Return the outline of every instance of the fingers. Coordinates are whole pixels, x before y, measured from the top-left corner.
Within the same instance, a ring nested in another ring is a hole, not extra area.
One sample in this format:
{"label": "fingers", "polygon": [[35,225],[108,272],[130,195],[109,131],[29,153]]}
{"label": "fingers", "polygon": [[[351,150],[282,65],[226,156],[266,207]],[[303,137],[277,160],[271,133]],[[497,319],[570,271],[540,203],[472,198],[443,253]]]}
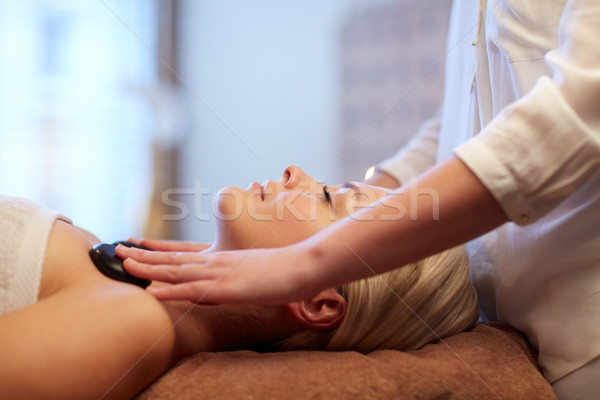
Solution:
{"label": "fingers", "polygon": [[165,251],[197,252],[205,250],[210,246],[210,244],[181,241],[162,240],[144,239],[140,239],[138,244],[152,250]]}
{"label": "fingers", "polygon": [[220,304],[224,302],[233,303],[234,299],[231,296],[223,295],[223,287],[216,288],[224,277],[220,274],[210,270],[203,266],[193,264],[175,265],[163,265],[147,264],[139,262],[128,257],[123,263],[125,270],[132,275],[145,279],[164,282],[173,284],[170,286],[149,287],[145,289],[159,300],[188,300],[193,301],[198,304],[209,305]]}
{"label": "fingers", "polygon": [[[281,268],[282,263],[287,263],[289,256],[278,257],[275,253],[282,249],[250,249],[242,251],[228,251],[211,253],[169,252],[154,252],[131,248],[127,250],[121,246],[117,248],[118,255],[124,259],[123,266],[127,272],[140,278],[173,284],[172,286],[150,287],[146,289],[159,300],[189,300],[202,304],[240,304],[279,305],[303,299],[315,290],[300,284],[297,273],[291,273],[285,268]],[[296,265],[306,265],[301,262]]]}
{"label": "fingers", "polygon": [[129,242],[139,245],[141,245],[141,241],[142,240],[138,239],[132,237],[130,237],[126,240]]}
{"label": "fingers", "polygon": [[183,251],[187,251],[198,252],[203,251],[207,249],[212,246],[212,243],[202,243],[186,242],[182,242],[186,247],[187,245],[187,250],[181,250]]}
{"label": "fingers", "polygon": [[141,244],[149,249],[161,251],[185,251],[186,247],[184,246],[182,242],[174,241],[160,240],[146,239],[142,239]]}
{"label": "fingers", "polygon": [[150,251],[136,248],[132,248],[121,245],[116,246],[116,253],[121,259],[131,258],[143,263],[152,264],[174,264],[199,263],[203,262],[204,258],[201,254],[190,252],[174,252],[154,251]]}
{"label": "fingers", "polygon": [[214,274],[207,269],[200,265],[194,264],[173,265],[165,264],[150,264],[139,262],[133,259],[129,258],[123,262],[123,266],[128,273],[143,279],[153,280],[171,283],[180,283],[214,278]]}

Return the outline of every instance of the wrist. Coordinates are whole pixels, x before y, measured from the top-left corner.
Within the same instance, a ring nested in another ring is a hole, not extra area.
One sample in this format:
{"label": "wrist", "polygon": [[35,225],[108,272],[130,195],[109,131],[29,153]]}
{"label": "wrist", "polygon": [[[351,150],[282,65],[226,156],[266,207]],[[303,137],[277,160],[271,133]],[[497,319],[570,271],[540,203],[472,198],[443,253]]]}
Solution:
{"label": "wrist", "polygon": [[312,288],[315,294],[322,290],[329,288],[336,287],[348,280],[348,274],[352,268],[345,268],[353,262],[347,259],[348,255],[348,251],[347,247],[337,240],[333,240],[324,235],[318,234],[298,244],[303,253],[302,270],[304,274],[300,279],[302,279],[302,284],[308,288]]}
{"label": "wrist", "polygon": [[293,262],[286,267],[294,271],[293,281],[295,282],[297,288],[301,291],[304,298],[312,297],[324,289],[332,286],[328,284],[326,277],[328,268],[326,264],[327,260],[325,252],[319,241],[312,240],[310,238],[299,243],[290,246],[293,250],[293,257],[289,260]]}

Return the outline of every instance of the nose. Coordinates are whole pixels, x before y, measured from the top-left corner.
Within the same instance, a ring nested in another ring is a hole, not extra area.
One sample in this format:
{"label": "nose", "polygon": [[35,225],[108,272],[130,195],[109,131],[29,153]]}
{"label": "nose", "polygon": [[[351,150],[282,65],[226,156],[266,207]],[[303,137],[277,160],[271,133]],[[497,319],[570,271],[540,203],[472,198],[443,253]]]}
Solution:
{"label": "nose", "polygon": [[300,187],[309,187],[312,182],[317,182],[309,176],[300,168],[294,165],[289,165],[291,166],[286,167],[283,173],[283,181],[285,189],[292,189]]}

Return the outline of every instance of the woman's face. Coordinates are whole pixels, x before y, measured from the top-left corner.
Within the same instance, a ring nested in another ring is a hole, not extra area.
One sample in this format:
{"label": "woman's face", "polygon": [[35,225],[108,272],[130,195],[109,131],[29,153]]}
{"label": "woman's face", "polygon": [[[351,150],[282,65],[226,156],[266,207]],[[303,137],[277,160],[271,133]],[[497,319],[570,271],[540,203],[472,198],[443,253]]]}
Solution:
{"label": "woman's face", "polygon": [[281,180],[277,181],[268,180],[261,184],[254,182],[246,190],[233,186],[222,189],[217,196],[217,210],[218,232],[216,244],[217,249],[232,249],[282,247],[305,239],[338,220],[343,218],[389,193],[388,189],[357,183],[348,183],[337,186],[326,187],[295,166],[290,166],[285,169]]}

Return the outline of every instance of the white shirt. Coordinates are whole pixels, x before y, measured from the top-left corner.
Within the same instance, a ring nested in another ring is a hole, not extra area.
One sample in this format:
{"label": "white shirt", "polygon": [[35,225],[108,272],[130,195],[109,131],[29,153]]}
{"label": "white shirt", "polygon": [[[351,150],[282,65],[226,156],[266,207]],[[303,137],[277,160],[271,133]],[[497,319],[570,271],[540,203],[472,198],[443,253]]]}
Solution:
{"label": "white shirt", "polygon": [[532,344],[539,349],[539,362],[547,379],[552,383],[600,355],[600,2],[596,0],[481,0],[477,10],[471,0],[455,0],[453,7],[448,43],[444,107],[435,118],[427,122],[413,140],[392,158],[381,163],[378,167],[405,183],[438,161],[454,153],[468,166],[491,192],[512,221],[468,244],[474,283],[478,290],[482,315],[487,319],[507,322],[525,333]]}

